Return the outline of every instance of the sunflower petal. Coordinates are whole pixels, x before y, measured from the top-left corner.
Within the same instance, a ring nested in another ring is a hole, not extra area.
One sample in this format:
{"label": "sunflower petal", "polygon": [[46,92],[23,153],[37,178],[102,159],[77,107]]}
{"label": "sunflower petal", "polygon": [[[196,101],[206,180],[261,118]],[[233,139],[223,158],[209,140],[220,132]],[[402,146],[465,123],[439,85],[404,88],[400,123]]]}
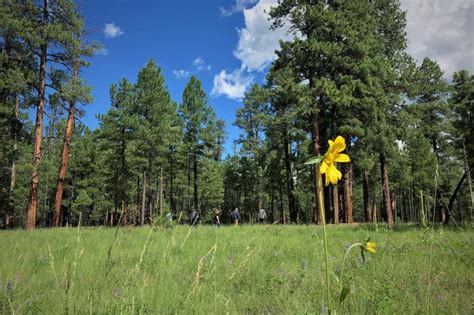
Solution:
{"label": "sunflower petal", "polygon": [[342,162],[340,163],[350,162],[350,157],[346,154],[342,154],[340,153],[336,155],[335,162]]}
{"label": "sunflower petal", "polygon": [[328,168],[329,168],[328,165],[329,164],[327,164],[323,161],[320,165],[320,172],[321,174],[325,174],[326,173]]}
{"label": "sunflower petal", "polygon": [[327,172],[325,175],[325,186],[329,186],[330,182],[329,175]]}
{"label": "sunflower petal", "polygon": [[337,153],[339,153],[345,150],[346,146],[345,140],[342,136],[338,136],[335,140],[333,146],[331,146],[331,151]]}
{"label": "sunflower petal", "polygon": [[367,242],[366,246],[365,246],[367,251],[373,254],[377,253],[376,252],[376,246],[375,242]]}
{"label": "sunflower petal", "polygon": [[338,180],[342,178],[342,173],[336,168],[334,164],[331,164],[328,171],[327,170],[327,175],[329,175],[329,178],[332,184],[337,184]]}
{"label": "sunflower petal", "polygon": [[331,151],[332,146],[333,148],[334,142],[332,140],[328,140],[328,142],[329,146],[328,151]]}

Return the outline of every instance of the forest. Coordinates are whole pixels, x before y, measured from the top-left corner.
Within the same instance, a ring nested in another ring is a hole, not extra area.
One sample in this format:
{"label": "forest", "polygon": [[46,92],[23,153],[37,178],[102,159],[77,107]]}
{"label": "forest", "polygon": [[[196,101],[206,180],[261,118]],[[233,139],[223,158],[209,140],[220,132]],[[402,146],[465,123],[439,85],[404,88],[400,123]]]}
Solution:
{"label": "forest", "polygon": [[[223,223],[230,223],[230,211],[239,208],[242,223],[254,223],[259,209],[267,210],[268,221],[283,224],[320,224],[323,218],[330,224],[375,222],[427,224],[431,222],[456,225],[472,220],[474,201],[472,182],[474,174],[474,76],[464,69],[444,74],[436,61],[426,58],[419,64],[407,53],[406,16],[397,0],[369,1],[346,1],[282,0],[270,12],[273,29],[290,22],[294,40],[280,42],[276,60],[270,66],[264,84],[255,84],[246,92],[233,124],[240,129],[240,136],[233,144],[233,152],[224,152],[224,145],[227,139],[225,121],[218,117],[198,77],[190,77],[179,103],[171,98],[158,60],[143,60],[144,65],[133,80],[122,79],[110,86],[110,106],[107,113],[98,117],[99,126],[93,130],[80,121],[91,102],[91,86],[80,76],[85,67],[94,68],[90,58],[102,44],[88,40],[89,27],[76,3],[71,0],[0,0],[0,225],[6,229],[68,226],[141,225],[160,223],[167,212],[184,222],[193,209],[200,212],[203,224],[210,223],[212,214],[218,208]],[[305,164],[312,157],[323,156],[328,149],[328,140],[344,137],[350,163],[338,164],[341,180],[335,185],[324,185],[318,166]]]}

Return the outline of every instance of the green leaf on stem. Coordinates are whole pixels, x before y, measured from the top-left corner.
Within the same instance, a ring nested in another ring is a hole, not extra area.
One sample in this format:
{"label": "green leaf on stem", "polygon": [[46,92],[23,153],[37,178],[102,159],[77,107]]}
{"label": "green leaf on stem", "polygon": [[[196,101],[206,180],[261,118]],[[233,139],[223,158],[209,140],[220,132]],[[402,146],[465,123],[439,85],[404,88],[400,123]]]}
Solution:
{"label": "green leaf on stem", "polygon": [[317,164],[321,162],[324,157],[325,156],[316,156],[314,157],[313,157],[307,160],[304,164],[306,165]]}

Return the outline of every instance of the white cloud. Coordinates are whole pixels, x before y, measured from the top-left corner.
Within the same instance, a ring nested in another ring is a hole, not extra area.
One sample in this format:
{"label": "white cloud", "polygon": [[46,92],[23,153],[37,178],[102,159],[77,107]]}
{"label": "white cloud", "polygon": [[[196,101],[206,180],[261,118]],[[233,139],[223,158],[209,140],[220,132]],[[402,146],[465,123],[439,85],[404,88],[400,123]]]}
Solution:
{"label": "white cloud", "polygon": [[220,7],[221,15],[222,16],[230,16],[236,13],[243,11],[247,6],[255,4],[259,0],[236,0],[236,3],[231,7],[227,9]]}
{"label": "white cloud", "polygon": [[[241,61],[241,67],[229,73],[224,70],[214,77],[214,83],[212,94],[216,96],[220,95],[224,95],[232,99],[241,99],[247,89],[253,81],[252,72],[257,71],[262,72],[276,57],[275,50],[279,49],[279,40],[289,40],[294,36],[289,33],[290,28],[287,24],[281,28],[274,30],[271,29],[271,24],[268,13],[272,7],[278,5],[278,0],[267,0],[253,1],[237,0],[235,5],[231,9],[239,11],[243,10],[245,26],[238,30],[239,38],[238,44],[233,55]],[[257,3],[252,7],[247,9],[247,5]],[[229,8],[227,12],[231,12]]]}
{"label": "white cloud", "polygon": [[421,63],[424,57],[428,57],[438,62],[441,68],[445,73],[445,77],[450,78],[454,71],[465,69],[474,73],[474,37],[472,33],[474,29],[474,2],[471,0],[401,0],[401,5],[402,9],[407,11],[407,22],[408,52]]}
{"label": "white cloud", "polygon": [[103,47],[100,48],[94,51],[95,56],[96,55],[99,55],[104,56],[109,55],[109,52],[107,48]]}
{"label": "white cloud", "polygon": [[173,74],[179,79],[186,78],[190,75],[190,72],[185,70],[181,70],[183,69],[179,70],[173,70]]}
{"label": "white cloud", "polygon": [[116,26],[115,23],[106,23],[105,26],[103,33],[104,32],[106,38],[113,38],[123,34],[125,33],[119,28],[121,27]]}
{"label": "white cloud", "polygon": [[219,74],[214,76],[213,88],[211,94],[211,95],[216,96],[223,95],[231,99],[238,100],[242,98],[244,94],[248,87],[252,84],[253,80],[252,76],[245,73],[245,69],[241,68],[228,73],[223,69]]}
{"label": "white cloud", "polygon": [[234,54],[248,70],[252,71],[256,70],[261,71],[273,61],[276,57],[275,50],[279,49],[279,40],[290,40],[294,37],[289,32],[291,28],[287,24],[280,28],[275,30],[270,30],[271,22],[269,19],[269,14],[270,9],[278,4],[277,0],[260,0],[254,7],[244,10],[245,27],[239,30],[239,41]]}
{"label": "white cloud", "polygon": [[199,71],[203,70],[210,71],[211,69],[211,65],[207,64],[206,63],[203,59],[202,57],[197,57],[193,62],[193,66]]}

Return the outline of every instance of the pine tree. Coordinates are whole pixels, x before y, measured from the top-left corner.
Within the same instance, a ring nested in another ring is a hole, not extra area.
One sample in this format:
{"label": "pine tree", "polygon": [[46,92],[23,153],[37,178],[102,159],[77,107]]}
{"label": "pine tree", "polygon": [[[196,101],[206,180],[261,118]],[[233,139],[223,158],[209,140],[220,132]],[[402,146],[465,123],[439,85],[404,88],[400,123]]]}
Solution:
{"label": "pine tree", "polygon": [[[362,122],[367,123],[367,119],[372,119],[371,123],[386,126],[390,110],[389,101],[390,90],[394,77],[397,55],[404,49],[405,39],[403,29],[405,21],[397,1],[383,1],[375,3],[370,1],[282,1],[271,12],[275,27],[281,26],[284,21],[289,21],[293,29],[299,36],[290,42],[281,43],[281,49],[277,53],[278,57],[276,64],[286,65],[294,69],[300,82],[307,80],[306,96],[308,101],[299,111],[307,121],[307,128],[313,142],[312,155],[320,155],[326,144],[319,139],[331,137],[331,133],[344,135],[351,148],[352,137],[362,138],[363,134]],[[346,220],[352,222],[352,163],[343,170]],[[323,187],[316,187],[315,199],[322,195]],[[380,152],[380,161],[386,163],[385,152]],[[385,186],[388,192],[388,177],[384,176]],[[319,210],[316,208],[315,218],[319,218]],[[314,176],[319,176],[317,167]],[[383,148],[380,144],[373,147]],[[386,139],[388,144],[392,140]]]}
{"label": "pine tree", "polygon": [[[151,201],[159,199],[159,205],[163,204],[163,191],[162,178],[162,170],[166,161],[167,152],[170,146],[176,143],[176,139],[179,139],[179,131],[180,123],[178,120],[176,104],[172,101],[165,85],[161,70],[152,59],[139,73],[136,87],[137,99],[133,111],[138,117],[134,142],[135,150],[133,154],[135,158],[141,157],[142,161],[140,168],[142,174],[142,187],[143,191],[141,211],[142,215],[141,225],[143,220],[146,206],[150,211],[150,218],[152,215],[154,206]],[[153,197],[150,193],[152,190],[148,187],[153,183],[158,183]],[[160,205],[158,211],[162,214],[162,208]],[[149,196],[147,201],[145,196]]]}
{"label": "pine tree", "polygon": [[124,78],[116,85],[111,85],[110,92],[112,106],[106,115],[100,116],[100,128],[98,136],[100,140],[99,145],[99,149],[102,153],[100,157],[104,159],[105,176],[106,182],[102,183],[113,197],[114,207],[114,212],[110,211],[110,222],[115,223],[117,220],[118,209],[122,209],[122,205],[128,206],[131,200],[129,191],[129,187],[131,178],[130,157],[130,147],[137,124],[137,117],[133,115],[133,107],[136,102],[136,93],[133,85]]}
{"label": "pine tree", "polygon": [[304,86],[298,83],[294,73],[291,69],[285,67],[280,69],[275,66],[272,67],[268,76],[268,84],[271,92],[271,110],[275,113],[268,125],[273,127],[281,140],[281,147],[283,151],[283,157],[285,169],[286,185],[286,194],[288,198],[288,205],[290,216],[291,223],[297,223],[299,219],[299,208],[296,196],[294,174],[295,176],[295,157],[293,153],[293,144],[298,138],[298,134],[300,129],[297,112],[303,93]]}
{"label": "pine tree", "polygon": [[268,114],[268,102],[269,100],[267,91],[263,88],[257,85],[253,85],[249,91],[245,93],[243,100],[243,107],[238,109],[236,115],[236,120],[234,124],[244,131],[240,136],[238,142],[242,144],[241,155],[246,158],[253,160],[253,163],[245,163],[251,168],[245,171],[254,174],[255,180],[248,183],[247,189],[255,199],[247,205],[252,213],[257,213],[257,211],[263,207],[263,198],[262,194],[263,188],[263,172],[266,154],[265,153],[263,144],[264,140],[264,130]]}
{"label": "pine tree", "polygon": [[12,227],[14,223],[16,203],[14,190],[17,186],[18,164],[21,143],[20,142],[25,132],[24,121],[21,117],[21,110],[26,107],[33,91],[32,84],[34,80],[35,61],[21,35],[29,25],[32,11],[24,9],[21,5],[0,0],[0,120],[0,169],[0,209],[5,227]]}
{"label": "pine tree", "polygon": [[208,104],[208,100],[206,94],[202,88],[201,83],[196,77],[192,76],[187,84],[183,93],[182,102],[179,107],[179,112],[180,116],[184,122],[184,142],[187,152],[188,165],[187,170],[188,177],[187,190],[187,202],[186,209],[190,214],[191,210],[191,200],[190,196],[191,180],[191,173],[193,176],[193,197],[192,206],[196,211],[201,212],[201,206],[199,200],[199,163],[201,158],[204,154],[206,143],[209,143],[209,133],[207,129],[215,125],[215,115],[212,109]]}
{"label": "pine tree", "polygon": [[[82,18],[78,12],[71,16],[75,19],[70,22],[71,30],[76,40],[68,47],[67,56],[65,64],[71,73],[70,78],[68,82],[63,82],[58,78],[52,82],[57,86],[58,91],[56,95],[60,106],[64,106],[67,111],[67,121],[61,155],[61,159],[56,187],[55,202],[53,213],[53,219],[52,226],[60,226],[62,200],[64,188],[64,183],[68,167],[69,153],[69,149],[71,142],[71,138],[73,134],[75,117],[78,111],[78,104],[86,104],[91,101],[90,90],[80,78],[79,73],[82,67],[87,66],[87,63],[81,58],[91,56],[97,45],[82,46],[83,23]],[[67,76],[69,75],[60,69],[58,76]],[[79,108],[79,114],[81,113]]]}
{"label": "pine tree", "polygon": [[38,76],[33,85],[37,89],[36,98],[36,112],[35,135],[33,154],[33,167],[30,186],[30,196],[27,209],[28,217],[26,226],[28,230],[35,228],[36,222],[36,215],[39,199],[39,185],[40,181],[39,172],[39,168],[42,157],[41,151],[43,138],[42,134],[43,130],[43,114],[45,105],[46,83],[48,79],[47,71],[47,62],[53,60],[55,64],[63,64],[67,61],[69,48],[77,46],[77,40],[74,36],[73,31],[77,21],[76,16],[75,6],[72,1],[67,0],[59,1],[52,1],[44,0],[41,6],[28,1],[21,3],[9,3],[7,6],[16,8],[23,18],[18,22],[22,24],[18,31],[17,35],[33,54],[37,56],[35,68]]}

